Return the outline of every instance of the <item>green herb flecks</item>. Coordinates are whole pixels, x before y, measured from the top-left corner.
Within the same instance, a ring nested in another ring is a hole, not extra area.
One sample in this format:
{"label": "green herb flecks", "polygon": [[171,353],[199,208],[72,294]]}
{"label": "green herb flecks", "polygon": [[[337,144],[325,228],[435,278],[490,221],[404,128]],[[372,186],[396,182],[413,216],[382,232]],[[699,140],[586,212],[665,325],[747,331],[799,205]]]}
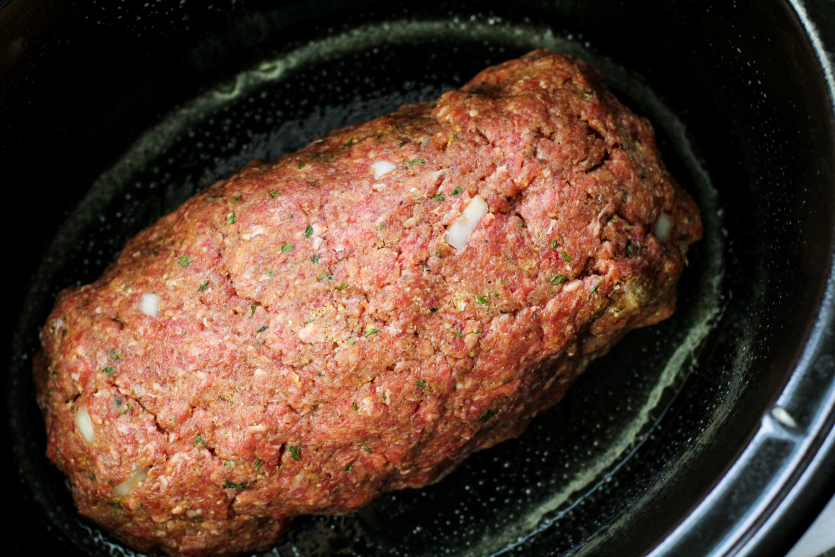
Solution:
{"label": "green herb flecks", "polygon": [[267,327],[269,326],[265,325],[261,327],[256,331],[256,333],[260,333],[263,332],[269,328]]}
{"label": "green herb flecks", "polygon": [[549,281],[552,285],[556,285],[562,283],[565,279],[565,275],[558,275],[554,277]]}
{"label": "green herb flecks", "polygon": [[425,161],[419,158],[415,158],[413,159],[408,161],[404,163],[404,167],[409,167],[417,163],[424,165]]}
{"label": "green herb flecks", "polygon": [[284,243],[281,248],[282,253],[288,253],[292,251],[294,246],[290,243]]}
{"label": "green herb flecks", "polygon": [[233,204],[235,204],[239,202],[242,197],[241,195],[238,195],[231,200]]}
{"label": "green herb flecks", "polygon": [[433,313],[437,312],[438,310],[438,308],[432,307],[433,308],[429,308],[429,311]]}
{"label": "green herb flecks", "polygon": [[354,402],[353,400],[352,405],[354,411],[358,411],[358,407],[355,401]]}
{"label": "green herb flecks", "polygon": [[565,251],[560,251],[560,253],[563,259],[566,263],[571,262],[571,258],[569,256]]}
{"label": "green herb flecks", "polygon": [[399,145],[399,147],[402,147],[408,143],[408,141],[402,141]]}
{"label": "green herb flecks", "polygon": [[337,288],[337,290],[344,290],[346,287],[347,289],[347,283],[341,283]]}
{"label": "green herb flecks", "polygon": [[461,187],[457,187],[452,191],[452,195],[456,195],[460,194],[463,190]]}
{"label": "green herb flecks", "polygon": [[426,389],[427,387],[427,385],[425,381],[423,380],[418,380],[417,382],[416,380],[416,385],[422,389]]}
{"label": "green herb flecks", "polygon": [[103,369],[102,372],[112,378],[114,375],[114,370],[112,367],[108,366]]}
{"label": "green herb flecks", "polygon": [[349,147],[353,144],[354,140],[354,139],[352,136],[343,146]]}
{"label": "green herb flecks", "polygon": [[225,489],[230,489],[241,490],[245,488],[245,483],[243,482],[239,484],[236,484],[229,481],[229,479],[225,479],[224,488]]}
{"label": "green herb flecks", "polygon": [[555,240],[553,240],[550,245],[551,249],[555,249],[557,246],[557,241]]}
{"label": "green herb flecks", "polygon": [[297,446],[290,446],[289,449],[292,458],[297,461],[300,461],[301,456],[300,455],[301,446],[299,445],[295,445]]}
{"label": "green herb flecks", "polygon": [[266,275],[271,278],[275,278],[275,277],[274,273],[270,272],[266,272]]}
{"label": "green herb flecks", "polygon": [[251,304],[251,316],[255,314],[256,311],[259,306],[257,304],[253,304],[252,306]]}
{"label": "green herb flecks", "polygon": [[303,169],[305,165],[305,164],[306,163],[303,162],[299,163],[298,167],[299,169]]}
{"label": "green herb flecks", "polygon": [[256,472],[260,470],[261,463],[262,463],[260,459],[258,459],[253,462],[253,468],[254,468]]}
{"label": "green herb flecks", "polygon": [[206,444],[202,437],[200,433],[198,433],[193,443],[193,447],[201,446],[202,447],[206,447]]}
{"label": "green herb flecks", "polygon": [[207,289],[209,284],[209,280],[207,279],[200,284],[198,288],[198,291],[203,291]]}
{"label": "green herb flecks", "polygon": [[373,329],[364,334],[364,337],[368,337],[375,334],[382,332],[382,330],[377,328],[373,328]]}
{"label": "green herb flecks", "polygon": [[319,256],[317,255],[313,255],[311,258],[311,262],[316,263],[320,262],[319,261]]}
{"label": "green herb flecks", "polygon": [[281,193],[277,192],[276,192],[270,191],[272,192],[269,192],[270,197],[276,197],[281,196]]}
{"label": "green herb flecks", "polygon": [[305,237],[311,237],[313,230],[312,225],[308,225],[304,233]]}
{"label": "green herb flecks", "polygon": [[433,200],[441,202],[445,200],[445,199],[443,194],[438,194],[431,198]]}
{"label": "green herb flecks", "polygon": [[367,446],[367,442],[363,442],[362,444],[362,448],[369,454],[373,454],[373,451]]}
{"label": "green herb flecks", "polygon": [[598,289],[598,288],[602,282],[603,279],[600,279],[594,286],[591,290],[592,293],[596,292]]}
{"label": "green herb flecks", "polygon": [[236,215],[235,214],[234,212],[230,212],[227,216],[227,224],[234,224]]}
{"label": "green herb flecks", "polygon": [[482,422],[486,422],[488,421],[497,415],[497,411],[491,409],[484,413],[485,414],[480,417],[480,421]]}
{"label": "green herb flecks", "polygon": [[178,262],[180,266],[184,268],[188,267],[189,264],[191,260],[190,256],[184,255],[179,258]]}
{"label": "green herb flecks", "polygon": [[356,344],[356,340],[352,338],[350,338],[345,341],[352,345],[352,346]]}
{"label": "green herb flecks", "polygon": [[348,465],[348,466],[342,469],[342,471],[351,471],[352,469],[352,465]]}
{"label": "green herb flecks", "polygon": [[457,331],[453,331],[454,335],[458,338],[462,338],[464,336],[463,333]]}
{"label": "green herb flecks", "polygon": [[476,300],[481,304],[486,304],[487,302],[487,300],[483,297],[479,295],[476,295]]}

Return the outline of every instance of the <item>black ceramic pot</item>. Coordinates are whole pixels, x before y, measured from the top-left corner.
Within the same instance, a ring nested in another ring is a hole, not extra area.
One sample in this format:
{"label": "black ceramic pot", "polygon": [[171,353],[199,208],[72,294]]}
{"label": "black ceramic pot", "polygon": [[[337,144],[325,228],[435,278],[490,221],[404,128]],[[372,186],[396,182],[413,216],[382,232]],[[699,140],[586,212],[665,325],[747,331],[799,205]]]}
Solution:
{"label": "black ceramic pot", "polygon": [[587,60],[602,70],[621,99],[654,122],[667,165],[701,205],[706,225],[705,239],[694,245],[680,288],[679,310],[670,321],[631,334],[606,357],[594,363],[559,406],[537,420],[521,438],[475,455],[435,487],[385,495],[367,509],[346,518],[302,518],[270,555],[438,556],[443,555],[784,555],[835,490],[835,340],[833,336],[833,237],[835,233],[835,134],[832,69],[826,50],[835,48],[835,5],[825,0],[737,2],[552,1],[408,3],[363,1],[153,0],[98,1],[0,0],[0,182],[5,200],[4,276],[13,301],[4,313],[6,425],[3,429],[6,505],[13,510],[2,553],[14,555],[131,555],[77,517],[62,475],[46,460],[43,424],[35,406],[29,369],[38,331],[59,288],[97,278],[125,240],[201,188],[257,157],[273,158],[341,125],[360,121],[459,85],[484,67],[543,45]]}

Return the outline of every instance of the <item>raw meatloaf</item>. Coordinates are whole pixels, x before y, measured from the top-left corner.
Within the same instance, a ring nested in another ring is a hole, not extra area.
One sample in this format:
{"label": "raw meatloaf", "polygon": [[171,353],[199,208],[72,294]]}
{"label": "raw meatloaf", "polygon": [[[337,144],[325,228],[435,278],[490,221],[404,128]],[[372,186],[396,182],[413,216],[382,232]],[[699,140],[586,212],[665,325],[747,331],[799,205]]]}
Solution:
{"label": "raw meatloaf", "polygon": [[533,417],[558,401],[585,366],[629,330],[670,316],[687,245],[702,235],[695,203],[674,181],[660,161],[650,124],[622,106],[588,65],[542,50],[482,71],[469,84],[432,102],[407,106],[370,122],[339,130],[273,162],[255,161],[231,178],[206,189],[130,241],[117,260],[95,284],[63,290],[41,333],[43,351],[36,360],[37,396],[48,427],[48,456],[69,477],[79,512],[138,550],[190,556],[232,554],[273,545],[294,515],[346,513],[386,491],[435,483],[469,454],[520,434]]}

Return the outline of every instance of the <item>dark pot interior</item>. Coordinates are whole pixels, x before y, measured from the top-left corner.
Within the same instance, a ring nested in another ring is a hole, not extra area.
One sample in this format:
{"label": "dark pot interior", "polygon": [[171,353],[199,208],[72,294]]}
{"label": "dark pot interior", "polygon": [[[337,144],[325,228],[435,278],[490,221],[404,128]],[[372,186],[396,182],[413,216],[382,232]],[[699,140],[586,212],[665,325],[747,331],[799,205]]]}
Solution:
{"label": "dark pot interior", "polygon": [[817,54],[835,35],[835,10],[823,2],[533,2],[449,2],[401,7],[390,2],[134,1],[115,3],[0,0],[0,156],[12,234],[5,251],[14,300],[3,325],[8,361],[6,442],[14,514],[8,554],[131,555],[76,515],[63,477],[44,457],[45,441],[29,371],[38,331],[59,288],[96,279],[127,239],[200,189],[234,172],[253,157],[273,158],[341,125],[366,120],[408,102],[431,99],[486,67],[543,45],[585,59],[601,69],[622,101],[654,122],[666,163],[702,208],[707,234],[691,251],[691,264],[682,277],[677,315],[660,325],[631,333],[610,354],[593,364],[560,405],[536,420],[522,437],[473,456],[443,482],[422,490],[388,494],[353,517],[302,518],[270,555],[685,555],[784,555],[834,490],[835,349],[831,335],[835,133],[828,61]]}

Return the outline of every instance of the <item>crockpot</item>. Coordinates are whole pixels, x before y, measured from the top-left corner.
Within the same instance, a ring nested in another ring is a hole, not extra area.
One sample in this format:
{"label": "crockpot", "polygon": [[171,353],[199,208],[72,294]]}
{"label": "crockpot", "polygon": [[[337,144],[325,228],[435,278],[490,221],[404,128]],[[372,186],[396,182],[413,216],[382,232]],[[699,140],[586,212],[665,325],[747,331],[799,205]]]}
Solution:
{"label": "crockpot", "polygon": [[482,68],[542,46],[586,60],[602,71],[611,87],[626,104],[653,122],[666,165],[700,203],[706,237],[691,248],[674,318],[630,334],[606,356],[593,363],[560,404],[536,420],[521,437],[473,456],[441,482],[424,489],[385,494],[367,508],[346,517],[302,517],[268,555],[438,556],[443,555],[784,555],[835,491],[835,365],[833,255],[835,232],[835,132],[832,65],[827,49],[835,48],[835,4],[827,0],[687,2],[536,0],[461,2],[194,0],[0,0],[0,167],[5,201],[4,281],[12,298],[4,314],[5,383],[3,435],[7,555],[133,555],[131,551],[76,515],[65,479],[46,459],[43,423],[35,404],[30,368],[41,326],[59,289],[96,279],[127,239],[197,191],[259,157],[270,159],[299,147],[334,128],[374,117],[407,102],[427,100],[460,85]]}

